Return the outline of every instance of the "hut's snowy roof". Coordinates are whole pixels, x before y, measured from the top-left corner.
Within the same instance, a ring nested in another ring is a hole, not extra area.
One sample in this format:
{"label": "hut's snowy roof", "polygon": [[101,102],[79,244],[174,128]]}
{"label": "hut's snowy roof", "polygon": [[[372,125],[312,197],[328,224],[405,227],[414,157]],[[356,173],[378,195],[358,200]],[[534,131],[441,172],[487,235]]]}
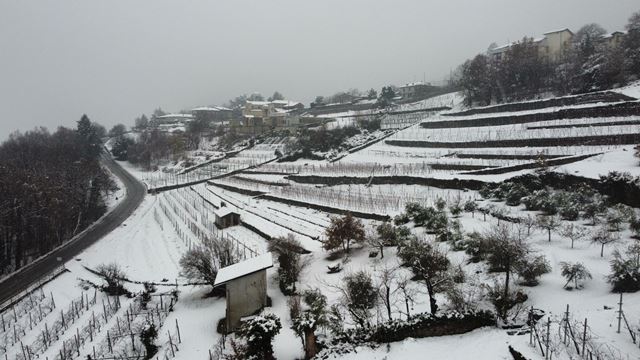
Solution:
{"label": "hut's snowy roof", "polygon": [[232,213],[238,213],[228,207],[224,206],[214,211],[214,214],[221,218],[228,215]]}
{"label": "hut's snowy roof", "polygon": [[238,263],[223,268],[218,271],[215,282],[215,286],[222,284],[235,279],[240,278],[271,267],[273,266],[273,261],[271,253],[266,253]]}

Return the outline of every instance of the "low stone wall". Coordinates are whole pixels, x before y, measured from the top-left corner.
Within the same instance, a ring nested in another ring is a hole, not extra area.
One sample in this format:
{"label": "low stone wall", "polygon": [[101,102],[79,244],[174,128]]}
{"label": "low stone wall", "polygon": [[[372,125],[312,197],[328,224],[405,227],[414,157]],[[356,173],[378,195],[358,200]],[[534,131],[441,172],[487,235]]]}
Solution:
{"label": "low stone wall", "polygon": [[630,101],[635,100],[634,98],[618,93],[607,91],[602,92],[572,96],[561,97],[534,101],[527,101],[514,103],[510,103],[484,107],[482,107],[442,115],[449,116],[465,116],[479,114],[533,110],[551,107],[565,106],[603,102]]}
{"label": "low stone wall", "polygon": [[[501,174],[523,170],[530,169],[534,169],[542,167],[538,162],[534,162],[530,163],[503,167],[473,171],[463,173],[469,175],[478,175],[497,174]],[[601,153],[596,153],[590,154],[549,160],[546,161],[547,166],[556,166],[568,164],[580,161],[595,156],[603,154]]]}
{"label": "low stone wall", "polygon": [[620,117],[633,116],[640,115],[640,102],[634,101],[583,108],[575,108],[563,109],[555,111],[518,115],[507,115],[481,118],[437,121],[427,121],[420,124],[421,128],[432,129],[459,128],[511,125],[566,119]]}
{"label": "low stone wall", "polygon": [[282,203],[295,206],[313,209],[329,213],[340,215],[345,215],[350,212],[354,217],[365,219],[375,220],[380,221],[388,221],[391,219],[389,215],[385,215],[355,211],[342,209],[318,204],[304,202],[302,201],[285,198],[277,197],[269,194],[261,196],[263,199]]}
{"label": "low stone wall", "polygon": [[496,148],[507,147],[543,147],[589,145],[630,145],[640,143],[640,134],[621,134],[617,135],[599,135],[579,137],[553,138],[517,139],[480,141],[458,142],[439,142],[415,140],[385,140],[385,143],[392,146],[426,148]]}
{"label": "low stone wall", "polygon": [[488,182],[476,180],[458,179],[441,179],[420,177],[404,176],[374,176],[373,178],[367,177],[328,176],[306,175],[290,175],[285,178],[298,183],[311,184],[321,184],[330,186],[356,184],[361,185],[370,183],[374,185],[400,184],[407,185],[418,185],[429,186],[446,189],[473,190],[479,190]]}

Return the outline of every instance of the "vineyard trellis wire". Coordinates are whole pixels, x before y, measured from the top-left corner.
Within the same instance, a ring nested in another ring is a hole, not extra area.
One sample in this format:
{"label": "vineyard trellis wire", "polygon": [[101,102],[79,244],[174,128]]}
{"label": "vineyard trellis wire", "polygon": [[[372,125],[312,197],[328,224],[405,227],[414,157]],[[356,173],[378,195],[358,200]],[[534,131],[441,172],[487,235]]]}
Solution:
{"label": "vineyard trellis wire", "polygon": [[547,315],[546,321],[538,321],[534,320],[534,311],[532,306],[529,312],[528,322],[530,329],[529,344],[543,355],[546,360],[559,357],[562,354],[566,354],[570,358],[574,359],[577,358],[591,360],[622,360],[625,358],[620,350],[612,345],[604,341],[600,341],[601,337],[596,334],[591,327],[587,318],[582,321],[573,319],[569,310],[568,304],[565,312],[560,316]]}
{"label": "vineyard trellis wire", "polygon": [[[259,255],[258,249],[248,246],[242,241],[227,232],[223,233],[216,226],[214,217],[209,215],[213,212],[208,210],[213,206],[203,198],[197,199],[191,189],[183,188],[175,190],[168,191],[158,195],[159,199],[158,204],[159,209],[169,221],[179,237],[189,249],[195,246],[201,245],[207,240],[213,237],[218,237],[226,239],[235,245],[235,251],[241,258],[245,259]],[[154,220],[163,228],[163,221],[156,208],[154,210]]]}

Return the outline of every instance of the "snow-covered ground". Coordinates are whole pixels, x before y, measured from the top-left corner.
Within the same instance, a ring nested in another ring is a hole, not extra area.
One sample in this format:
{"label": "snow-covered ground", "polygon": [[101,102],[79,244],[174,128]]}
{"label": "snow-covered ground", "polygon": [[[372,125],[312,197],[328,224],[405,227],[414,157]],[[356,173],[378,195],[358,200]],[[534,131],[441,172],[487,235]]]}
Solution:
{"label": "snow-covered ground", "polygon": [[[346,275],[361,270],[368,271],[377,282],[384,267],[397,267],[399,263],[395,247],[385,247],[384,258],[370,256],[368,245],[355,245],[348,258],[332,258],[322,248],[322,240],[334,214],[245,194],[220,187],[225,185],[268,193],[272,196],[340,209],[392,215],[399,214],[408,201],[428,205],[440,197],[450,203],[476,198],[482,207],[493,207],[512,217],[526,217],[537,213],[525,211],[523,206],[511,207],[499,202],[481,200],[477,192],[435,188],[417,185],[307,185],[288,180],[286,174],[359,177],[406,175],[410,176],[498,181],[530,171],[526,170],[497,175],[464,175],[461,170],[433,170],[432,164],[448,165],[501,166],[524,164],[535,160],[485,159],[483,155],[516,155],[534,157],[541,153],[560,156],[599,153],[604,154],[552,169],[556,171],[594,178],[614,170],[640,176],[640,170],[633,146],[587,146],[524,148],[433,149],[397,147],[381,142],[334,162],[301,160],[291,163],[271,163],[240,174],[147,197],[131,217],[119,228],[65,264],[67,271],[41,289],[43,313],[25,299],[21,308],[31,308],[15,316],[22,333],[3,330],[0,334],[0,358],[22,360],[26,350],[43,358],[60,359],[58,354],[80,337],[74,358],[86,358],[95,348],[103,352],[108,334],[114,333],[124,319],[134,315],[135,322],[144,320],[135,300],[121,297],[122,308],[109,310],[116,300],[79,285],[79,279],[102,282],[91,270],[102,264],[117,262],[126,274],[125,286],[133,292],[142,292],[141,282],[155,282],[164,302],[169,300],[171,291],[178,287],[178,300],[173,309],[158,317],[160,358],[208,359],[222,337],[216,330],[218,323],[225,315],[225,298],[208,297],[209,285],[189,285],[180,273],[180,258],[188,249],[199,245],[204,237],[217,236],[230,238],[249,257],[267,252],[269,243],[265,238],[293,235],[309,253],[302,255],[308,265],[300,274],[298,289],[319,289],[327,297],[329,306],[345,302],[336,288]],[[613,253],[637,241],[625,223],[617,243],[607,245],[601,258],[599,245],[581,240],[571,249],[569,240],[554,232],[550,242],[545,231],[534,230],[526,240],[535,252],[546,257],[553,270],[541,277],[539,286],[523,288],[529,296],[525,306],[544,310],[554,339],[551,344],[554,359],[576,359],[577,355],[558,341],[559,323],[568,304],[571,318],[579,324],[588,319],[588,330],[594,344],[614,355],[611,359],[638,359],[639,352],[625,328],[617,334],[617,294],[612,293],[607,278]],[[540,350],[529,343],[529,335],[512,335],[500,328],[486,327],[461,335],[405,340],[375,347],[360,346],[347,355],[331,355],[330,359],[396,359],[429,357],[436,359],[511,359],[508,349],[509,344],[530,359],[543,359]],[[276,150],[282,150],[286,141],[271,139],[241,152],[236,156],[185,176],[143,172],[128,164],[123,164],[135,177],[153,185],[177,183],[246,168],[274,159]],[[522,126],[429,130],[415,126],[399,132],[396,138],[459,141],[467,139],[521,138],[549,136],[561,137],[585,131],[580,128],[536,131],[524,136]],[[293,331],[286,296],[280,291],[275,267],[267,270],[268,292],[272,305],[264,311],[276,314],[282,320],[282,329],[274,340],[275,356],[281,360],[304,357],[301,341]],[[460,266],[466,273],[465,289],[482,293],[503,275],[489,272],[485,263],[467,263],[468,255],[439,242],[454,266]],[[565,290],[560,262],[583,262],[593,276],[581,290]],[[457,219],[464,232],[485,231],[499,222],[495,217],[464,213]],[[220,231],[213,223],[215,212],[224,202],[229,209],[239,213],[243,224]],[[415,292],[410,305],[411,313],[429,312],[430,307],[423,282],[409,280],[409,288]],[[624,294],[624,311],[633,330],[640,326],[640,293]],[[425,108],[444,105],[460,109],[460,93],[451,93],[410,106]],[[407,317],[403,298],[396,292],[393,298],[392,317],[398,319]],[[421,239],[434,242],[434,236],[409,223],[412,233]],[[44,348],[39,337],[54,328],[61,330]],[[372,311],[373,323],[386,321],[386,311],[379,306]],[[60,313],[76,312],[72,323],[59,327]],[[559,125],[597,122],[597,118],[543,123]],[[368,234],[373,234],[380,221],[362,220]],[[438,294],[436,298],[443,311],[450,308],[446,295]],[[177,324],[180,328],[181,340],[174,354],[168,344],[177,340]],[[124,351],[130,343],[127,336],[117,341],[117,348]],[[398,267],[398,276],[411,278],[410,269]],[[328,266],[343,265],[341,273],[328,274]],[[50,296],[56,301],[56,311],[47,310]],[[633,95],[640,85],[618,90]],[[477,302],[478,308],[491,308],[486,299]],[[593,232],[594,228],[580,220],[575,222]],[[356,326],[347,315],[345,327]],[[614,131],[638,131],[636,126]],[[151,305],[158,305],[159,297],[154,296]],[[328,330],[320,329],[319,334],[329,335]]]}

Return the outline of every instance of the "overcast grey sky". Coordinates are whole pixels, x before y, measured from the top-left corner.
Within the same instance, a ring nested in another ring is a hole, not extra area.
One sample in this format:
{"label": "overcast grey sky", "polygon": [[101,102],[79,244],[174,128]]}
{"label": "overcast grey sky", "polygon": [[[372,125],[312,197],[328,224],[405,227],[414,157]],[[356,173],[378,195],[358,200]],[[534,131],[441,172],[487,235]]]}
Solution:
{"label": "overcast grey sky", "polygon": [[59,125],[73,126],[83,113],[108,127],[120,122],[131,125],[134,118],[159,106],[168,111],[177,111],[199,105],[220,104],[241,93],[260,92],[268,96],[276,89],[289,98],[307,103],[317,95],[326,95],[351,88],[367,89],[419,80],[440,80],[465,59],[485,50],[491,42],[503,43],[565,27],[575,30],[585,23],[597,22],[610,31],[622,29],[630,14],[640,9],[638,0],[463,0],[404,0],[384,1],[362,0],[227,0],[171,0],[0,0],[0,139],[4,140],[13,130],[27,130],[41,125],[53,130]]}

